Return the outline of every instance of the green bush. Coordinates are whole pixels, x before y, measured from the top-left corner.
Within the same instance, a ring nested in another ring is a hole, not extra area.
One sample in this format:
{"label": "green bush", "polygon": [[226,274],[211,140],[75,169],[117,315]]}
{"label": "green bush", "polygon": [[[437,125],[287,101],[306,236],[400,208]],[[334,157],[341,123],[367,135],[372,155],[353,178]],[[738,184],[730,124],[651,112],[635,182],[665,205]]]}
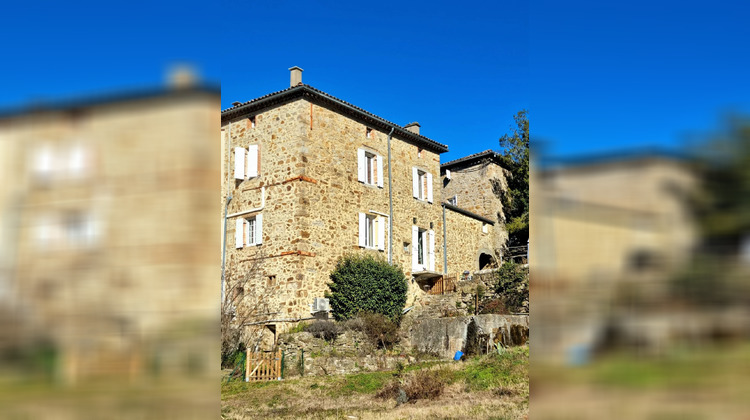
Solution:
{"label": "green bush", "polygon": [[323,339],[330,342],[336,339],[341,332],[339,327],[334,322],[325,320],[318,320],[306,326],[305,331],[310,332],[314,337]]}
{"label": "green bush", "polygon": [[389,264],[384,260],[367,255],[348,255],[340,258],[330,277],[332,282],[328,284],[331,292],[326,292],[334,318],[338,321],[345,320],[356,317],[361,312],[379,313],[398,323],[401,318],[402,312],[406,302],[407,282],[402,270],[398,267]]}
{"label": "green bush", "polygon": [[523,312],[528,310],[527,306],[529,301],[529,276],[528,267],[509,261],[505,261],[497,272],[498,279],[495,290],[498,295],[502,298],[506,308],[512,312]]}

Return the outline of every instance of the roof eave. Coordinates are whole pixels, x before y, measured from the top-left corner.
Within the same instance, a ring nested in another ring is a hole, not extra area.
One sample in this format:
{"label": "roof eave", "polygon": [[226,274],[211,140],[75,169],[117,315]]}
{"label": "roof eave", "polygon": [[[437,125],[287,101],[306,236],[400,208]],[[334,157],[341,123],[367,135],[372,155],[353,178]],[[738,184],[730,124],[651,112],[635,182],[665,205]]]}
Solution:
{"label": "roof eave", "polygon": [[326,106],[347,114],[356,116],[360,121],[389,133],[392,128],[395,135],[418,144],[439,154],[448,152],[447,146],[425,137],[407,130],[400,126],[355,107],[336,98],[318,91],[306,85],[299,85],[294,87],[228,109],[221,113],[222,122],[236,118],[275,106],[290,102],[297,99],[303,98],[317,104]]}

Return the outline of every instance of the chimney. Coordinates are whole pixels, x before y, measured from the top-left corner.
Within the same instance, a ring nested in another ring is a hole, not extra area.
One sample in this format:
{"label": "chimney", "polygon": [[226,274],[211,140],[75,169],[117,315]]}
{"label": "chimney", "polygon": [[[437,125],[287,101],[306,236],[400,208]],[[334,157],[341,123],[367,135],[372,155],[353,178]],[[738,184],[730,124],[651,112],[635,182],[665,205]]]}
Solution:
{"label": "chimney", "polygon": [[293,87],[298,85],[302,83],[302,75],[303,69],[300,68],[296,66],[289,68],[290,72],[290,87]]}
{"label": "chimney", "polygon": [[419,135],[420,133],[420,124],[417,122],[413,122],[403,126],[406,130]]}
{"label": "chimney", "polygon": [[167,77],[169,86],[174,89],[183,89],[192,87],[196,85],[198,80],[198,77],[193,67],[182,64],[173,66],[169,71]]}

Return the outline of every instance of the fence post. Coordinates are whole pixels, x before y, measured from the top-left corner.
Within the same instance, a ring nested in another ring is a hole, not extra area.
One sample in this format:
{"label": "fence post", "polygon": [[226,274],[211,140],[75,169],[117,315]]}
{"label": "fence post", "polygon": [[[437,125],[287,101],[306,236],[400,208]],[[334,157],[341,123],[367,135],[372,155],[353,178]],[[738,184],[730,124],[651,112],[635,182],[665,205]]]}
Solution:
{"label": "fence post", "polygon": [[250,356],[250,348],[246,349],[246,358],[245,377],[245,382],[249,382],[249,376]]}

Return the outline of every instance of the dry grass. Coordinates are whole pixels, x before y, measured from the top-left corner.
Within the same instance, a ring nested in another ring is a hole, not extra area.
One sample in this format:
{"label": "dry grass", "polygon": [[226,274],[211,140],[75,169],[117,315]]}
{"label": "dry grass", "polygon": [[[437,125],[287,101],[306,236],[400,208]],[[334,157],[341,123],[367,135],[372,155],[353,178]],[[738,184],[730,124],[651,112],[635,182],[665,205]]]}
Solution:
{"label": "dry grass", "polygon": [[[418,419],[450,418],[455,419],[514,418],[524,418],[528,416],[528,348],[524,347],[510,352],[504,356],[490,355],[463,363],[449,362],[423,367],[410,367],[398,378],[396,372],[377,372],[344,376],[310,377],[276,382],[250,383],[235,382],[222,386],[222,419],[287,418],[322,419],[397,419],[401,418]],[[425,397],[413,400],[406,404],[397,405],[395,398],[376,398],[377,393],[395,382],[420,382]],[[438,381],[444,386],[428,386],[428,378]]]}

